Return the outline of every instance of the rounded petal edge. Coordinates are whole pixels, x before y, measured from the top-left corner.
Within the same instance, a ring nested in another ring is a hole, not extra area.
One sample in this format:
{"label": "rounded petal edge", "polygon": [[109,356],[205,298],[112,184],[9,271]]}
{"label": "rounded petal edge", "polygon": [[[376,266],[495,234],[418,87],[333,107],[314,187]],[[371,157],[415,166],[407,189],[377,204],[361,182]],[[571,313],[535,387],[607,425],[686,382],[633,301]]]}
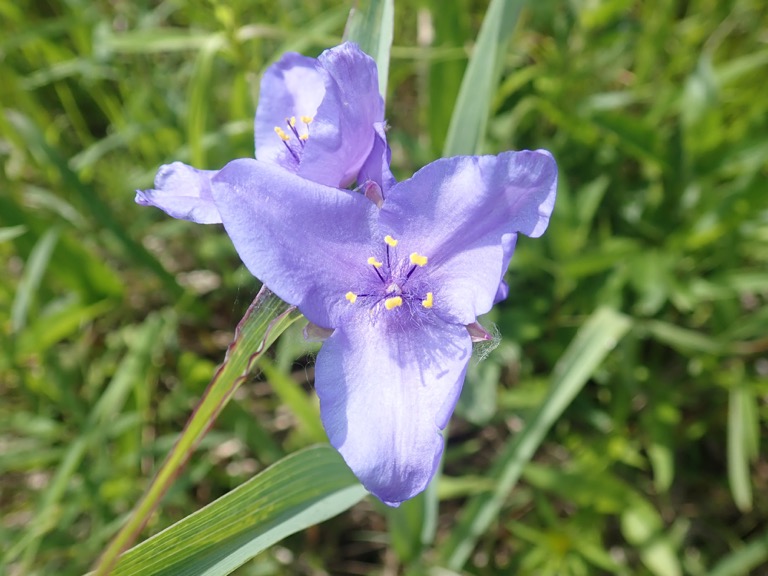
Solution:
{"label": "rounded petal edge", "polygon": [[374,205],[360,194],[325,186],[288,172],[275,165],[250,159],[242,159],[228,163],[217,175],[213,182],[213,195],[225,228],[242,260],[251,273],[282,299],[298,307],[309,320],[323,327],[334,328],[337,311],[346,311],[348,303],[343,296],[349,289],[350,280],[358,273],[371,250]]}
{"label": "rounded petal edge", "polygon": [[349,466],[367,489],[386,504],[395,505],[411,498],[425,489],[437,470],[444,444],[441,431],[446,425],[458,400],[472,348],[470,336],[464,326],[446,324],[436,319],[433,323],[405,326],[387,323],[386,318],[370,319],[367,315],[336,329],[324,343],[317,358],[315,386],[320,399],[322,419],[332,445],[337,448]]}
{"label": "rounded petal edge", "polygon": [[221,223],[221,218],[211,193],[211,180],[217,171],[197,169],[179,162],[160,166],[155,179],[155,188],[148,190],[137,190],[135,200],[137,204],[144,206],[151,206],[161,209],[173,218],[181,219],[203,224]]}

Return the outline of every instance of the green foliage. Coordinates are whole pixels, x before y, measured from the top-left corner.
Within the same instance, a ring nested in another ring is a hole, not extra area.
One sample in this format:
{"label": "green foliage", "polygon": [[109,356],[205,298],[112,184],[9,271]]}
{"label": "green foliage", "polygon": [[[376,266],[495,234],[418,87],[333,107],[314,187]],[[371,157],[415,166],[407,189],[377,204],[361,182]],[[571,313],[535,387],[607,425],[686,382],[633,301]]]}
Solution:
{"label": "green foliage", "polygon": [[[146,524],[160,500],[215,420],[243,382],[254,365],[281,333],[301,316],[298,311],[272,294],[266,287],[262,288],[237,327],[232,344],[228,347],[224,361],[216,371],[206,391],[187,422],[172,449],[160,467],[147,490],[135,507],[129,520],[111,542],[99,561],[95,571],[95,575],[109,574],[119,554],[131,545],[135,536]],[[215,516],[251,512],[254,521],[264,517],[264,513],[257,510],[250,512],[249,507],[257,504],[263,507],[263,494],[257,490],[255,501],[246,503],[237,498],[222,499],[210,509],[217,511]],[[198,547],[208,546],[212,543],[201,534],[202,540],[195,541],[194,545]],[[273,489],[269,493],[273,499],[287,497],[278,490]],[[240,531],[227,536],[239,540],[244,536]],[[147,571],[146,562],[138,561],[139,571]],[[260,481],[269,483],[272,476],[265,478],[260,477]],[[175,525],[174,529],[185,530],[184,526]],[[169,533],[177,534],[172,528]],[[187,551],[183,556],[191,555]]]}
{"label": "green foliage", "polygon": [[[112,573],[118,575],[135,575],[228,574],[264,549],[291,534],[328,519],[359,501],[367,494],[337,452],[329,446],[319,446],[301,451],[286,458],[206,507],[146,541],[123,555]],[[314,478],[310,486],[305,480],[309,477]]]}
{"label": "green foliage", "polygon": [[381,95],[386,99],[389,69],[390,54],[394,31],[394,0],[372,0],[352,6],[342,40],[356,42],[362,50],[371,56],[377,63],[379,87]]}
{"label": "green foliage", "polygon": [[[768,119],[763,83],[768,66],[768,24],[762,0],[498,2],[394,2],[394,41],[386,86],[394,170],[403,178],[445,150],[493,153],[514,148],[548,148],[559,162],[561,182],[554,218],[545,236],[536,242],[521,238],[508,277],[511,296],[484,319],[498,327],[502,342],[471,368],[463,401],[449,428],[442,477],[426,494],[392,512],[365,499],[344,515],[284,539],[238,569],[237,574],[343,574],[380,573],[437,574],[745,574],[768,563],[766,453],[768,410],[768,193]],[[210,169],[253,154],[252,122],[261,70],[288,49],[315,55],[341,39],[349,6],[321,0],[31,3],[0,0],[0,263],[0,517],[1,565],[12,574],[81,574],[91,568],[140,500],[202,396],[257,289],[221,229],[175,221],[133,203],[132,190],[149,186],[159,164],[179,159]],[[138,539],[197,521],[187,516],[246,483],[230,500],[272,477],[268,467],[319,439],[316,399],[311,389],[314,345],[304,342],[297,322],[271,348],[262,369],[240,385]]]}

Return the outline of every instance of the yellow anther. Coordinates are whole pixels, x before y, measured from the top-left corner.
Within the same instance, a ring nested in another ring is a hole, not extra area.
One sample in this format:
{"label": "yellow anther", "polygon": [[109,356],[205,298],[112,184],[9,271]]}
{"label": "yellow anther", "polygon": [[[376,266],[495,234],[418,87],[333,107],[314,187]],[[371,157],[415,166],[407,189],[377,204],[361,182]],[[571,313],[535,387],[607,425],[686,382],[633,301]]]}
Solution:
{"label": "yellow anther", "polygon": [[303,123],[308,124],[309,124],[313,121],[313,117],[307,116],[301,116],[300,119]]}
{"label": "yellow anther", "polygon": [[425,299],[423,300],[422,301],[422,306],[426,308],[432,308],[434,301],[433,294],[432,292],[428,292]]}
{"label": "yellow anther", "polygon": [[429,259],[425,256],[420,255],[416,252],[413,252],[410,256],[410,262],[415,265],[422,267],[426,265]]}
{"label": "yellow anther", "polygon": [[384,239],[385,243],[391,247],[396,247],[398,243],[398,240],[394,239],[391,235],[387,235]]}
{"label": "yellow anther", "polygon": [[376,268],[382,267],[383,263],[381,262],[376,260],[375,257],[369,257],[367,261],[368,264],[373,266]]}
{"label": "yellow anther", "polygon": [[309,134],[305,134],[298,137],[303,141],[307,141],[309,138]]}
{"label": "yellow anther", "polygon": [[296,124],[296,120],[295,116],[292,116],[288,121],[290,127],[295,127]]}
{"label": "yellow anther", "polygon": [[279,127],[276,126],[274,129],[275,133],[284,141],[289,141],[290,137],[286,134],[284,130]]}
{"label": "yellow anther", "polygon": [[355,303],[357,299],[357,295],[350,291],[346,293],[345,297],[351,304]]}
{"label": "yellow anther", "polygon": [[385,300],[385,307],[388,311],[398,307],[402,306],[404,300],[399,296],[395,296]]}

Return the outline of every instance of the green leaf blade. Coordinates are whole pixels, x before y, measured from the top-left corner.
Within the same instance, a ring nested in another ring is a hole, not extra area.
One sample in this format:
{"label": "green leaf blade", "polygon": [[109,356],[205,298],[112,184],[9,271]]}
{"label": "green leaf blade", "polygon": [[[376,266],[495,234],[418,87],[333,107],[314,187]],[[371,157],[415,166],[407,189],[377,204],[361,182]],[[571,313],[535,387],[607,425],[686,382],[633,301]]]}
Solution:
{"label": "green leaf blade", "polygon": [[480,152],[491,105],[498,81],[501,64],[509,39],[514,31],[518,16],[525,0],[492,0],[483,20],[474,51],[464,75],[454,111],[452,115],[443,151],[443,156],[470,155]]}
{"label": "green leaf blade", "polygon": [[371,0],[359,2],[350,12],[344,35],[344,40],[356,42],[364,52],[371,56],[377,63],[379,88],[382,98],[386,101],[387,82],[389,74],[390,53],[394,31],[394,0]]}
{"label": "green leaf blade", "polygon": [[631,327],[629,318],[609,308],[600,308],[594,312],[579,330],[555,367],[549,394],[522,431],[509,442],[489,474],[496,482],[494,490],[476,495],[466,506],[451,536],[443,545],[441,555],[446,565],[453,570],[460,570],[469,557],[478,539],[498,515],[508,495],[517,482],[524,468],[543,441],[548,431],[572,401],[604,359]]}
{"label": "green leaf blade", "polygon": [[188,421],[175,445],[164,461],[142,499],[136,506],[132,516],[108,546],[95,568],[95,575],[108,574],[119,554],[134,541],[169,487],[225,405],[230,400],[257,360],[286,328],[301,317],[298,311],[272,294],[269,290],[263,287],[237,327],[234,340],[230,345],[223,363],[216,372],[203,397]]}
{"label": "green leaf blade", "polygon": [[356,503],[367,494],[335,450],[328,446],[316,446],[288,456],[221,498],[132,549],[121,557],[113,573],[120,576],[145,575],[153,576],[190,574],[216,576],[228,574],[268,547],[289,535],[337,515]]}

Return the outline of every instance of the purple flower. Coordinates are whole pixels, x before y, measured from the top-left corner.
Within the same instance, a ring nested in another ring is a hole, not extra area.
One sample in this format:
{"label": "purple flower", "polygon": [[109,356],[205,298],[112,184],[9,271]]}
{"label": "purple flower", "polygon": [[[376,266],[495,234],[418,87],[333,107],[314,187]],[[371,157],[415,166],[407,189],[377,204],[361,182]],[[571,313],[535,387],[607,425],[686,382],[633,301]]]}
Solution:
{"label": "purple flower", "polygon": [[[356,182],[362,185],[371,180],[384,191],[394,184],[389,168],[389,149],[385,138],[384,104],[378,90],[378,78],[375,62],[354,43],[345,43],[322,53],[317,60],[294,53],[287,53],[278,62],[267,69],[262,79],[260,97],[255,120],[256,158],[312,181],[334,187],[346,187]],[[161,167],[156,176],[154,189],[136,192],[136,203],[158,207],[173,217],[201,223],[221,223],[221,218],[210,194],[211,180],[217,171],[199,170],[178,162]]]}
{"label": "purple flower", "polygon": [[[317,60],[289,52],[267,70],[262,80],[260,98],[255,120],[256,159],[280,166],[309,180],[330,186],[342,188],[361,180],[358,173],[373,170],[367,163],[375,144],[387,143],[384,136],[384,102],[378,91],[378,76],[375,62],[354,43],[345,43],[322,53]],[[380,161],[385,150],[380,149],[378,158],[370,158],[371,162]]]}
{"label": "purple flower", "polygon": [[527,151],[490,156],[449,158],[436,161],[385,192],[378,206],[362,194],[323,185],[286,172],[279,164],[239,159],[227,165],[212,179],[211,193],[226,230],[247,267],[282,299],[297,306],[311,322],[329,335],[317,357],[315,384],[320,401],[322,419],[330,440],[367,489],[387,504],[396,505],[422,491],[434,474],[444,446],[441,436],[458,398],[472,350],[472,336],[478,334],[477,316],[486,313],[502,294],[500,284],[519,232],[535,237],[544,233],[554,204],[557,175],[555,162],[547,151]]}

